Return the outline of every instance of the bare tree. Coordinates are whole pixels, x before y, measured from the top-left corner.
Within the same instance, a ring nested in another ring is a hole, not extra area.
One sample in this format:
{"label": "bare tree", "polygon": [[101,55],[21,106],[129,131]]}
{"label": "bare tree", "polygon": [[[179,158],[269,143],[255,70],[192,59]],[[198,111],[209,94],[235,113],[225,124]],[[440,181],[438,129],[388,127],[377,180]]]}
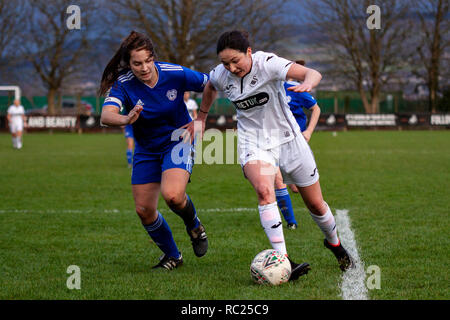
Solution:
{"label": "bare tree", "polygon": [[435,113],[437,105],[437,96],[440,86],[439,81],[440,77],[443,73],[442,62],[444,51],[450,44],[449,37],[450,25],[448,17],[449,9],[449,2],[446,0],[415,0],[417,16],[420,22],[420,37],[417,49],[418,54],[420,58],[420,64],[426,72],[421,72],[421,70],[416,70],[414,74],[423,79],[427,85],[429,93],[429,107],[431,112]]}
{"label": "bare tree", "polygon": [[[393,75],[402,65],[406,55],[404,46],[408,33],[408,29],[404,23],[408,9],[408,2],[392,0],[377,1],[343,0],[307,0],[309,11],[308,19],[310,23],[309,27],[315,30],[322,38],[321,46],[325,48],[333,61],[333,72],[338,73],[351,82],[360,94],[366,113],[378,113],[382,88],[391,80]],[[377,4],[381,11],[381,29],[369,29],[367,25],[368,16],[367,12],[368,5]]]}
{"label": "bare tree", "polygon": [[272,48],[283,38],[274,26],[282,23],[277,17],[282,11],[282,1],[278,0],[245,1],[239,0],[115,0],[112,7],[120,21],[128,22],[129,28],[137,28],[148,34],[156,45],[158,55],[161,60],[201,69],[205,64],[215,58],[216,41],[222,32],[232,29],[246,29],[257,42],[260,49],[267,48],[268,44]]}
{"label": "bare tree", "polygon": [[23,18],[23,10],[24,2],[21,0],[16,1],[0,0],[0,67],[11,67],[14,63],[14,61],[17,56],[17,52],[15,46],[18,42],[17,34],[22,26],[21,22]]}
{"label": "bare tree", "polygon": [[37,1],[28,1],[27,8],[29,14],[23,34],[23,44],[22,49],[27,59],[33,66],[35,71],[39,76],[47,90],[48,106],[48,114],[55,114],[55,99],[59,90],[62,86],[64,81],[75,74],[81,72],[82,67],[80,63],[82,57],[86,52],[88,45],[86,28],[88,26],[90,15],[93,14],[92,5],[89,1],[78,1],[81,11],[81,29],[69,29],[66,22],[69,17],[67,11],[70,1],[58,0],[49,0],[43,1],[39,0]]}

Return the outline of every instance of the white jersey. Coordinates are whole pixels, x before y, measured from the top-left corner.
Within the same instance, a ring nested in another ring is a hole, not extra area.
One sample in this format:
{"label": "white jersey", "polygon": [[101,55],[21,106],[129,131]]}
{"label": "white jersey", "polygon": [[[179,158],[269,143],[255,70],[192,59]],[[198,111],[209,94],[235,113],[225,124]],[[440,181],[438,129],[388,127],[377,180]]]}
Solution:
{"label": "white jersey", "polygon": [[188,101],[185,101],[186,106],[190,116],[193,118],[193,110],[197,110],[198,109],[198,105],[194,99],[188,99]]}
{"label": "white jersey", "polygon": [[252,55],[252,67],[250,72],[241,79],[227,70],[221,63],[210,72],[210,80],[216,90],[224,91],[229,100],[233,102],[237,110],[238,140],[240,144],[247,143],[254,144],[263,149],[268,150],[290,141],[302,133],[288,105],[283,83],[286,79],[287,73],[293,62],[280,57],[272,53],[258,51]]}
{"label": "white jersey", "polygon": [[21,105],[18,106],[12,105],[8,108],[7,112],[10,116],[11,114],[11,121],[14,122],[22,122],[22,116],[25,114],[24,107]]}
{"label": "white jersey", "polygon": [[188,99],[188,101],[185,101],[185,103],[187,107],[188,111],[195,110],[199,109],[198,108],[198,105],[194,99]]}

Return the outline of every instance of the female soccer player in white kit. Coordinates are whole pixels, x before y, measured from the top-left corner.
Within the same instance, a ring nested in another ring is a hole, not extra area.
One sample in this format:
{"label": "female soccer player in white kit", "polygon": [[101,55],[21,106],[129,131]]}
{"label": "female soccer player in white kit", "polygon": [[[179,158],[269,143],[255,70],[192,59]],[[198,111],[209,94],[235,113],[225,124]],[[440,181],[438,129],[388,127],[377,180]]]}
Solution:
{"label": "female soccer player in white kit", "polygon": [[14,100],[14,104],[9,107],[7,111],[7,118],[12,136],[13,148],[22,149],[22,134],[24,126],[26,126],[26,122],[24,107],[20,104],[20,100]]}
{"label": "female soccer player in white kit", "polygon": [[[260,221],[273,248],[287,255],[280,214],[278,209],[274,191],[275,167],[279,166],[285,183],[296,185],[313,219],[325,235],[324,245],[332,251],[338,260],[340,268],[344,271],[353,265],[353,261],[341,244],[337,234],[335,220],[328,205],[323,199],[319,182],[319,176],[314,157],[288,105],[283,82],[289,77],[303,82],[288,89],[297,92],[308,92],[320,82],[322,76],[317,71],[297,64],[273,54],[260,51],[253,54],[246,33],[237,31],[223,33],[217,43],[217,53],[222,63],[210,72],[210,79],[205,88],[197,120],[201,121],[202,131],[209,110],[218,90],[223,91],[234,104],[237,110],[238,142],[239,159],[245,175],[257,193]],[[309,265],[305,263],[298,265],[291,261],[293,270],[290,281],[295,279],[309,271]],[[191,135],[199,130],[191,123],[184,126]]]}

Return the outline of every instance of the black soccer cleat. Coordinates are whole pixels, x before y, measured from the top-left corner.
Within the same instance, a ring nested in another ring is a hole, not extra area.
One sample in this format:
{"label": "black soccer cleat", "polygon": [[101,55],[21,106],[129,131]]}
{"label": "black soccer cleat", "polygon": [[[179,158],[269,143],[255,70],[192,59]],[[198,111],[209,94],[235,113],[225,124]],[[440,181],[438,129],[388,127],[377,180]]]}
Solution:
{"label": "black soccer cleat", "polygon": [[288,259],[291,265],[291,274],[289,280],[289,281],[293,281],[297,280],[300,276],[305,275],[312,269],[308,263],[297,264],[295,263],[288,257]]}
{"label": "black soccer cleat", "polygon": [[190,237],[192,244],[194,252],[197,257],[201,257],[205,255],[207,251],[208,247],[208,241],[204,226],[201,224],[196,228],[191,230],[187,230],[188,234]]}
{"label": "black soccer cleat", "polygon": [[353,259],[348,253],[341,243],[340,242],[338,246],[332,246],[325,238],[324,241],[324,246],[330,250],[332,251],[338,261],[340,269],[345,272],[346,271],[351,268],[355,268],[355,263]]}
{"label": "black soccer cleat", "polygon": [[292,230],[294,230],[298,228],[298,225],[295,223],[288,223],[287,225],[287,229]]}
{"label": "black soccer cleat", "polygon": [[164,254],[159,258],[160,260],[160,262],[156,265],[152,267],[152,269],[163,268],[168,270],[172,270],[183,264],[183,259],[181,254],[180,252],[180,257],[177,259],[173,257],[170,257],[165,254]]}

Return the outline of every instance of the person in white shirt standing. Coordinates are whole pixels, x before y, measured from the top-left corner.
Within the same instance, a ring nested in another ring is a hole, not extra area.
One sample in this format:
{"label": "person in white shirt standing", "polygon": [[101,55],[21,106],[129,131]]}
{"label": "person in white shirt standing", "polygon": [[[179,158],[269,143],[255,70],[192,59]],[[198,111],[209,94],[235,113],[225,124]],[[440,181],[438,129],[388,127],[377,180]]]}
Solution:
{"label": "person in white shirt standing", "polygon": [[[260,51],[253,53],[246,32],[232,31],[221,34],[217,46],[217,53],[222,63],[210,72],[210,79],[205,88],[197,119],[194,124],[192,122],[182,127],[187,128],[186,135],[192,135],[204,130],[207,114],[219,90],[223,91],[236,107],[237,111],[238,143],[239,159],[245,176],[253,187],[258,197],[258,207],[261,224],[273,248],[287,255],[280,214],[277,205],[274,188],[276,167],[280,168],[285,183],[296,185],[312,217],[325,236],[324,243],[326,248],[330,249],[336,257],[342,272],[354,266],[353,260],[339,241],[334,217],[328,205],[323,198],[319,182],[319,175],[313,154],[300,129],[289,107],[283,83],[289,78],[302,82],[287,89],[296,92],[308,92],[318,85],[322,77],[320,73],[280,57],[275,54]],[[288,256],[291,263],[292,271],[290,280],[295,280],[300,276],[308,272],[310,267],[308,263],[299,264],[293,263]]]}
{"label": "person in white shirt standing", "polygon": [[14,104],[9,107],[7,111],[7,118],[12,137],[13,148],[20,149],[22,148],[22,138],[23,128],[26,127],[26,120],[24,108],[20,103],[19,99],[14,100]]}
{"label": "person in white shirt standing", "polygon": [[189,114],[194,121],[197,117],[197,112],[198,106],[197,102],[193,99],[190,98],[190,92],[188,91],[187,90],[184,94],[184,101],[187,107]]}

